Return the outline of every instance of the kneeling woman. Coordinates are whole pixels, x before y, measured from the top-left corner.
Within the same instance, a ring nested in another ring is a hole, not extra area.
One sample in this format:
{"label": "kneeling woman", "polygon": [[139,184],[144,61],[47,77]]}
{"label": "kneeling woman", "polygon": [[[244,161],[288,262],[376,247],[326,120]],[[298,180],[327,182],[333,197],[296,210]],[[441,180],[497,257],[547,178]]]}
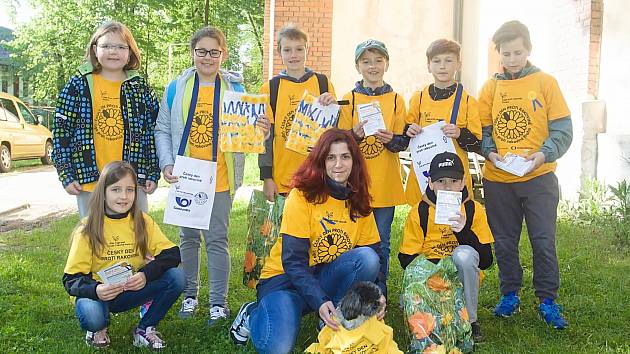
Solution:
{"label": "kneeling woman", "polygon": [[[292,181],[293,188],[285,202],[283,219],[279,237],[264,265],[257,289],[257,302],[247,303],[242,306],[230,330],[231,337],[236,344],[245,344],[251,333],[253,344],[258,353],[287,353],[291,351],[299,331],[302,314],[317,310],[323,322],[334,330],[338,330],[338,325],[332,317],[337,303],[354,283],[362,281],[378,281],[380,266],[380,240],[370,205],[365,164],[356,142],[349,132],[332,128],[324,133],[305,161],[296,172]],[[384,311],[378,315],[380,320],[384,315]]]}
{"label": "kneeling woman", "polygon": [[[66,291],[76,298],[76,313],[82,329],[87,331],[86,344],[96,347],[107,347],[110,342],[107,331],[110,320],[110,313],[124,312],[152,300],[152,304],[132,332],[134,345],[157,350],[164,348],[165,344],[156,331],[157,323],[164,318],[183,290],[184,284],[184,275],[177,267],[180,262],[179,248],[166,238],[149,215],[142,212],[137,197],[138,193],[137,176],[132,166],[128,162],[114,161],[105,166],[90,199],[87,216],[75,230],[69,255],[64,271],[63,281]],[[118,263],[126,263],[135,273],[125,281],[107,282],[96,273]],[[155,258],[145,265],[145,259],[150,256]]]}

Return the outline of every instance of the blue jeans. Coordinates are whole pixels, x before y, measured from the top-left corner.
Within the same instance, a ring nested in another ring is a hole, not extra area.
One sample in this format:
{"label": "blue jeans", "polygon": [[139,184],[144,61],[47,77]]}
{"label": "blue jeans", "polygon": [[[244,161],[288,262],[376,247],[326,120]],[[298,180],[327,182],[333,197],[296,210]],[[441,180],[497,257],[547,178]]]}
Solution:
{"label": "blue jeans", "polygon": [[391,227],[393,220],[395,211],[395,207],[383,207],[381,208],[373,208],[373,212],[381,242],[381,250],[384,263],[381,267],[381,271],[383,272],[386,281],[388,277],[390,254],[390,241]]}
{"label": "blue jeans", "polygon": [[[284,289],[269,293],[259,300],[256,308],[251,311],[249,318],[250,331],[253,345],[258,353],[271,353],[275,354],[288,353],[293,349],[299,330],[302,315],[311,310],[296,289]],[[374,281],[378,275],[380,262],[377,254],[370,247],[358,247],[344,253],[330,263],[321,266],[316,276],[322,289],[332,298],[333,303],[337,304],[353,284],[360,281]]]}
{"label": "blue jeans", "polygon": [[178,268],[170,268],[159,278],[150,282],[146,283],[145,287],[137,291],[125,291],[112,300],[108,301],[96,300],[88,298],[76,298],[76,312],[80,325],[83,330],[95,332],[101,330],[109,325],[110,318],[109,313],[115,313],[127,311],[141,305],[150,300],[154,300],[148,311],[140,321],[138,327],[142,329],[151,326],[156,326],[161,319],[165,317],[168,311],[179,297],[183,290],[185,282],[183,272]]}

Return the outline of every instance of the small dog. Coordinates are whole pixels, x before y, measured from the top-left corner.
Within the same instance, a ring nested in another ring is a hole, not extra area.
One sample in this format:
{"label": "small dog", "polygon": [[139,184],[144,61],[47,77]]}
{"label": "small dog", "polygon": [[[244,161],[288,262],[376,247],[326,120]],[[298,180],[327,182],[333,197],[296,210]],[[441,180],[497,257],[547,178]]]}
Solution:
{"label": "small dog", "polygon": [[383,310],[385,303],[381,302],[382,292],[380,288],[375,284],[371,282],[363,281],[355,284],[351,287],[341,300],[336,310],[337,319],[340,324],[349,331],[360,326],[371,317]]}

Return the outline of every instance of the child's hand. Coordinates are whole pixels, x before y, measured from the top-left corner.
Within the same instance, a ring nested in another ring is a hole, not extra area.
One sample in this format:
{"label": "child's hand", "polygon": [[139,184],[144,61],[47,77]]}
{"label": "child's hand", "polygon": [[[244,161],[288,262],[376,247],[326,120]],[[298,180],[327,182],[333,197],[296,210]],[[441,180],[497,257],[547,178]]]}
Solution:
{"label": "child's hand", "polygon": [[124,284],[100,284],[96,286],[96,291],[98,298],[104,301],[108,301],[112,300],[118,296],[118,295],[124,291]]}
{"label": "child's hand", "polygon": [[336,311],[332,301],[327,301],[320,306],[319,311],[319,317],[323,320],[325,324],[335,331],[339,330],[339,326],[337,322],[333,317]]}
{"label": "child's hand", "polygon": [[392,140],[394,135],[393,132],[388,131],[383,129],[379,129],[375,136],[384,144],[386,144],[390,142]]}
{"label": "child's hand", "polygon": [[362,139],[365,137],[365,133],[363,129],[364,125],[367,124],[367,120],[359,122],[357,125],[356,124],[353,128],[353,133],[358,137],[361,139]]}
{"label": "child's hand", "polygon": [[178,182],[178,177],[173,175],[173,165],[169,165],[165,166],[162,172],[163,172],[163,176],[165,180],[169,183],[174,183]]}
{"label": "child's hand", "polygon": [[138,272],[130,277],[124,284],[124,291],[129,290],[134,291],[141,290],[146,284],[146,275],[142,272]]}
{"label": "child's hand", "polygon": [[449,220],[453,222],[451,226],[452,231],[456,233],[461,232],[464,227],[466,223],[466,216],[465,214],[458,211],[456,216],[449,218]]}
{"label": "child's hand", "polygon": [[275,198],[275,197],[278,193],[278,190],[276,185],[273,179],[271,178],[265,178],[263,182],[263,192],[269,202],[274,202]]}
{"label": "child's hand", "polygon": [[157,184],[155,182],[148,180],[146,180],[145,187],[142,187],[143,191],[147,194],[152,194],[155,190],[157,188]]}
{"label": "child's hand", "polygon": [[326,106],[332,104],[332,103],[336,103],[336,99],[335,98],[330,92],[326,92],[326,93],[321,94],[318,99],[319,103],[324,106]]}
{"label": "child's hand", "polygon": [[496,162],[499,161],[504,162],[504,157],[499,154],[495,152],[490,152],[488,156],[488,160],[490,160],[495,166],[496,164]]}
{"label": "child's hand", "polygon": [[380,304],[381,304],[379,310],[376,314],[378,320],[383,320],[384,316],[385,318],[386,310],[386,299],[383,294],[379,300]]}
{"label": "child's hand", "polygon": [[538,151],[526,157],[526,160],[529,161],[533,160],[534,162],[531,167],[529,171],[528,170],[526,174],[530,173],[540,167],[545,161],[545,157],[543,153],[539,151]]}
{"label": "child's hand", "polygon": [[262,129],[265,137],[265,140],[269,137],[271,124],[267,116],[268,115],[259,115],[256,121],[256,127]]}
{"label": "child's hand", "polygon": [[406,133],[409,137],[413,138],[417,135],[422,131],[422,127],[419,125],[415,123],[412,123],[408,128]]}
{"label": "child's hand", "polygon": [[82,187],[79,183],[78,181],[72,181],[69,185],[65,187],[66,192],[71,195],[79,195],[82,191]]}
{"label": "child's hand", "polygon": [[443,127],[442,126],[442,131],[445,135],[447,137],[456,139],[460,137],[461,129],[454,124],[448,124]]}

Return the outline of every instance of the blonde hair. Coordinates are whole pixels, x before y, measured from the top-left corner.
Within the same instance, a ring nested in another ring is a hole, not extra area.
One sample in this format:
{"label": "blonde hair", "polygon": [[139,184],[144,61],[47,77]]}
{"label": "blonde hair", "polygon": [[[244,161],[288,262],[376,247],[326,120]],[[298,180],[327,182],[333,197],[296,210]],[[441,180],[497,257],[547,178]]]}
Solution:
{"label": "blonde hair", "polygon": [[309,39],[308,34],[294,24],[290,23],[282,27],[279,31],[277,35],[277,49],[279,53],[281,50],[281,39],[286,38],[296,40],[300,39],[304,41],[307,48]]}
{"label": "blonde hair", "polygon": [[104,23],[98,27],[92,36],[86,48],[86,60],[89,60],[93,67],[95,73],[100,72],[102,68],[101,64],[98,62],[94,48],[100,38],[109,33],[116,33],[121,36],[129,47],[129,62],[122,68],[125,70],[137,70],[140,68],[141,60],[140,52],[136,42],[133,36],[128,28],[120,22],[111,21]]}
{"label": "blonde hair", "polygon": [[128,162],[120,161],[114,161],[107,164],[104,168],[94,190],[91,195],[88,205],[88,212],[85,224],[80,223],[77,229],[83,236],[88,238],[91,250],[93,255],[101,255],[105,244],[104,232],[103,231],[104,220],[106,216],[105,199],[106,188],[127,176],[131,176],[136,185],[136,189],[134,201],[129,212],[132,218],[134,227],[136,250],[138,250],[143,257],[148,253],[147,238],[147,232],[143,214],[138,203],[137,175],[133,168]]}

